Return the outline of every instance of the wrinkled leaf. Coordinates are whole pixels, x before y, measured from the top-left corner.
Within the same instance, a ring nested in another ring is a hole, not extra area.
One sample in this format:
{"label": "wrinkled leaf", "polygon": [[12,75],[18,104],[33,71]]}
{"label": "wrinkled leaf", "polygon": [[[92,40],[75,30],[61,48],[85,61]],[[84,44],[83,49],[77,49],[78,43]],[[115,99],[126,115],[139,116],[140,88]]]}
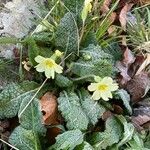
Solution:
{"label": "wrinkled leaf", "polygon": [[132,112],[132,109],[130,105],[130,96],[125,90],[121,89],[120,91],[119,89],[117,93],[123,102],[124,105],[126,109],[131,116]]}
{"label": "wrinkled leaf", "polygon": [[79,49],[78,44],[79,46],[78,39],[79,39],[78,30],[74,16],[72,13],[68,12],[69,13],[66,13],[64,17],[61,19],[60,23],[57,28],[56,37],[56,44],[57,46],[62,48],[62,51],[67,51],[67,53],[68,53],[72,52],[77,53]]}
{"label": "wrinkled leaf", "polygon": [[35,131],[29,130],[27,130],[23,128],[20,126],[16,128],[15,129],[12,133],[9,138],[9,142],[17,148],[21,150],[41,150],[40,139],[39,141],[38,135]]}
{"label": "wrinkled leaf", "polygon": [[73,82],[71,80],[64,76],[60,74],[57,74],[56,77],[55,82],[58,86],[63,88],[72,86],[73,84]]}
{"label": "wrinkled leaf", "polygon": [[118,117],[124,127],[124,130],[123,137],[119,143],[116,145],[119,147],[126,143],[130,140],[131,140],[134,133],[134,127],[131,123],[127,123],[126,119],[122,116],[120,116]]}
{"label": "wrinkled leaf", "polygon": [[69,150],[73,150],[75,147],[83,142],[83,137],[84,137],[81,131],[79,130],[72,130],[70,131],[66,131],[65,133],[61,134],[56,137],[56,142],[53,146],[48,149],[49,150],[64,150],[62,149],[66,150],[65,149]]}
{"label": "wrinkled leaf", "polygon": [[[13,83],[7,85],[0,94],[0,118],[11,118],[17,115],[18,111],[19,111],[20,105],[25,97],[34,92],[35,92],[35,87],[38,86],[33,83],[34,82],[26,82],[26,86],[25,83],[23,86],[23,84],[21,85]],[[32,85],[34,84],[34,86]],[[28,87],[28,91],[27,89]]]}
{"label": "wrinkled leaf", "polygon": [[91,95],[85,90],[82,90],[81,92],[82,96],[81,103],[83,109],[89,119],[89,120],[93,126],[94,125],[98,122],[98,119],[102,116],[105,111],[105,108],[101,105],[91,99]]}
{"label": "wrinkled leaf", "polygon": [[79,98],[78,97],[75,93],[68,93],[65,91],[64,91],[60,93],[60,97],[58,99],[58,105],[59,103],[58,107],[61,112],[62,116],[64,117],[66,122],[67,122],[67,128],[70,129],[75,129],[86,130],[88,126],[89,121],[85,113],[82,109]]}
{"label": "wrinkled leaf", "polygon": [[75,148],[75,150],[94,150],[94,149],[89,143],[84,141],[83,143]]}
{"label": "wrinkled leaf", "polygon": [[122,134],[122,128],[120,123],[115,117],[112,117],[108,118],[105,124],[106,124],[106,128],[104,132],[98,132],[93,134],[90,140],[90,144],[95,146],[93,147],[98,150],[106,149],[108,146],[112,146],[113,144],[118,143],[119,140]]}
{"label": "wrinkled leaf", "polygon": [[[78,60],[77,62],[73,63],[72,68],[72,72],[77,75],[79,76],[83,76],[96,75],[102,77],[107,76],[111,76],[112,70],[112,57],[111,55],[104,52],[99,46],[89,45],[88,47],[80,51],[83,57]],[[86,59],[89,58],[88,60]]]}
{"label": "wrinkled leaf", "polygon": [[[23,113],[20,117],[19,120],[19,124],[20,122],[21,127],[25,128],[25,129],[34,131],[42,135],[44,135],[46,131],[46,129],[43,124],[42,117],[41,109],[39,103],[39,101],[36,97]],[[34,94],[28,94],[23,100],[20,106],[20,108],[18,114],[20,114],[20,113],[31,99],[32,99],[33,95]]]}

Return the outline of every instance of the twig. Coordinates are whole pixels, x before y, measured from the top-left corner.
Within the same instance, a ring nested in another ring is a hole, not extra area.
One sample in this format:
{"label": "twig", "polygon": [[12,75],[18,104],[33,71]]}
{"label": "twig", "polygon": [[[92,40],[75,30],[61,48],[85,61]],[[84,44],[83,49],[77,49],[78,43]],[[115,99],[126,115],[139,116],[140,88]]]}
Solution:
{"label": "twig", "polygon": [[44,82],[42,84],[34,95],[24,108],[20,113],[21,114],[18,114],[19,119],[24,112],[34,99],[38,93],[42,88],[45,84],[48,79],[47,77]]}
{"label": "twig", "polygon": [[6,144],[12,148],[16,150],[20,150],[19,149],[12,145],[2,139],[0,139],[0,141],[1,141]]}

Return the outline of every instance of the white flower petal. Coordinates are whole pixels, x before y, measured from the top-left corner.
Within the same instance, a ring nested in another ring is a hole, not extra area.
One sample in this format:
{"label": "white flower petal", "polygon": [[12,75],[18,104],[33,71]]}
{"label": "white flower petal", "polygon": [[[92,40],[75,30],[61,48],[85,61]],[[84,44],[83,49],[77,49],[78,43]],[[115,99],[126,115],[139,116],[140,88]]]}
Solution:
{"label": "white flower petal", "polygon": [[45,58],[39,55],[36,57],[35,56],[35,61],[38,63],[40,63],[44,61],[45,59]]}
{"label": "white flower petal", "polygon": [[113,84],[109,86],[109,90],[112,91],[116,91],[119,87],[117,83],[113,83]]}
{"label": "white flower petal", "polygon": [[54,78],[54,70],[52,69],[47,69],[47,67],[45,71],[45,75],[47,78],[51,78],[51,76],[53,80]]}
{"label": "white flower petal", "polygon": [[100,83],[109,84],[107,85],[113,84],[113,79],[110,77],[104,77]]}
{"label": "white flower petal", "polygon": [[[101,96],[103,100],[108,101],[109,100],[109,96],[112,96],[107,93],[109,92],[101,92]],[[111,93],[110,92],[110,94],[111,94]]]}
{"label": "white flower petal", "polygon": [[61,66],[57,65],[56,66],[55,68],[54,66],[55,71],[60,74],[61,73],[62,73],[63,68]]}
{"label": "white flower petal", "polygon": [[91,91],[95,91],[97,88],[98,84],[96,83],[92,83],[88,86],[88,90]]}
{"label": "white flower petal", "polygon": [[45,66],[41,65],[43,64],[39,64],[36,66],[35,67],[38,72],[44,72],[45,70]]}
{"label": "white flower petal", "polygon": [[93,93],[92,98],[95,100],[99,100],[101,97],[101,93],[97,90]]}

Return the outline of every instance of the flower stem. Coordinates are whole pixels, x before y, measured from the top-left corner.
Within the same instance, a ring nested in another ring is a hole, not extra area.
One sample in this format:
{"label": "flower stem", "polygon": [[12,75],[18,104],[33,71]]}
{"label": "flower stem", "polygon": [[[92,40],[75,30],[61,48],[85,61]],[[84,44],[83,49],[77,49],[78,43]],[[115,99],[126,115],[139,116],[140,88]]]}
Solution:
{"label": "flower stem", "polygon": [[48,79],[47,77],[44,82],[42,84],[37,91],[33,96],[31,99],[20,113],[21,114],[18,114],[19,119],[24,112],[34,99],[39,92],[45,84]]}

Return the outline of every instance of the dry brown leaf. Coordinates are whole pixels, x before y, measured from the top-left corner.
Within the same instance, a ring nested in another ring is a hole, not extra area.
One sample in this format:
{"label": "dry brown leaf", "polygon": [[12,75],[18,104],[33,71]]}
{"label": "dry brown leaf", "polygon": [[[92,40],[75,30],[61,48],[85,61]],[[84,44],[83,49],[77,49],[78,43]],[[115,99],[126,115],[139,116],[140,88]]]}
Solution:
{"label": "dry brown leaf", "polygon": [[123,114],[123,108],[121,106],[114,104],[113,105],[114,113],[119,115]]}
{"label": "dry brown leaf", "polygon": [[109,111],[104,112],[102,116],[102,120],[106,121],[109,117],[113,116],[113,113],[112,112],[108,110]]}
{"label": "dry brown leaf", "polygon": [[51,93],[49,92],[47,92],[41,99],[40,101],[41,107],[43,114],[43,121],[45,125],[53,125],[58,124],[58,114],[57,101],[57,97]]}
{"label": "dry brown leaf", "polygon": [[144,59],[145,59],[143,55],[140,55],[136,56],[136,58],[134,62],[129,68],[128,73],[130,77],[133,77],[136,73],[139,68],[144,61]]}
{"label": "dry brown leaf", "polygon": [[133,63],[135,60],[135,58],[132,53],[128,48],[127,46],[126,48],[123,56],[123,60],[116,63],[116,67],[119,69],[121,77],[120,76],[118,80],[121,86],[127,85],[126,84],[131,78],[128,73],[129,68]]}
{"label": "dry brown leaf", "polygon": [[124,7],[122,9],[119,16],[119,20],[124,31],[125,29],[126,31],[127,18],[127,14],[130,9],[131,9],[134,4],[132,3],[126,3]]}
{"label": "dry brown leaf", "polygon": [[141,106],[139,107],[134,109],[134,117],[133,115],[131,119],[132,121],[132,122],[138,130],[142,130],[144,126],[144,128],[150,128],[147,126],[150,122],[150,106]]}
{"label": "dry brown leaf", "polygon": [[141,100],[141,99],[144,95],[147,89],[150,84],[150,80],[148,74],[149,73],[143,72],[141,73],[140,74],[133,77],[133,79],[131,79],[131,80],[127,82],[126,89],[130,94],[132,98],[132,102],[135,103],[136,103]]}
{"label": "dry brown leaf", "polygon": [[105,14],[111,9],[109,7],[112,1],[113,0],[104,0],[103,5],[101,7],[101,11],[104,15]]}
{"label": "dry brown leaf", "polygon": [[139,0],[141,5],[150,4],[150,0]]}
{"label": "dry brown leaf", "polygon": [[150,54],[147,54],[145,61],[142,63],[140,67],[136,73],[136,75],[140,74],[150,63]]}

